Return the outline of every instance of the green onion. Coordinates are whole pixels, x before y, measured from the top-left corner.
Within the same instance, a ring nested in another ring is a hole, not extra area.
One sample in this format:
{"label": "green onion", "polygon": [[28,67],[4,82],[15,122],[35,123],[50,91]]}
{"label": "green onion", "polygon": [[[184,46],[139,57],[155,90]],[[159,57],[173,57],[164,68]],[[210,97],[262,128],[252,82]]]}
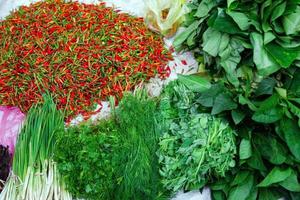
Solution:
{"label": "green onion", "polygon": [[56,106],[49,95],[44,95],[44,101],[45,101],[43,105],[36,105],[32,107],[28,113],[27,118],[19,136],[17,142],[15,153],[13,160],[12,171],[6,184],[0,196],[0,200],[13,200],[11,199],[20,200],[18,199],[27,200],[72,200],[72,197],[65,191],[60,179],[60,177],[56,168],[56,164],[52,159],[55,140],[54,134],[55,136],[56,131],[64,129],[64,117],[62,113],[56,109]]}

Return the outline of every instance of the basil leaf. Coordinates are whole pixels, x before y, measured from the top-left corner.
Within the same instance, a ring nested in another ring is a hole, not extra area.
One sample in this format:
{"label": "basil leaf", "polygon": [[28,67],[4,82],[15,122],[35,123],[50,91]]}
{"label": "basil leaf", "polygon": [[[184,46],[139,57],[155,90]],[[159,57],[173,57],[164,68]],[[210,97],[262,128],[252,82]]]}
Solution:
{"label": "basil leaf", "polygon": [[217,30],[225,33],[232,34],[242,33],[238,26],[237,25],[230,16],[227,15],[224,9],[218,8],[217,12],[214,16],[213,14],[208,21],[208,25],[213,28]]}
{"label": "basil leaf", "polygon": [[247,163],[251,168],[256,169],[262,172],[268,171],[267,170],[267,169],[264,164],[261,156],[258,151],[257,151],[254,147],[252,151],[252,155],[247,161]]}
{"label": "basil leaf", "polygon": [[206,52],[210,55],[216,57],[219,53],[221,49],[221,51],[223,50],[222,47],[224,48],[228,45],[229,41],[229,37],[227,34],[223,34],[217,30],[216,30],[212,28],[208,28],[203,35],[203,42],[202,46],[204,51]]}
{"label": "basil leaf", "polygon": [[258,195],[258,189],[256,188],[252,188],[252,189],[249,196],[245,199],[247,200],[256,200]]}
{"label": "basil leaf", "polygon": [[260,123],[264,123],[268,124],[273,123],[281,119],[283,115],[284,114],[282,109],[279,107],[275,107],[268,110],[259,111],[255,112],[253,116],[252,117],[253,120]]}
{"label": "basil leaf", "polygon": [[292,13],[283,17],[283,26],[285,31],[287,35],[290,35],[295,34],[300,31],[300,7],[298,6],[297,5],[297,9]]}
{"label": "basil leaf", "polygon": [[259,109],[258,107],[257,111],[266,111],[277,106],[279,103],[279,95],[277,94],[275,94],[265,100],[259,103]]}
{"label": "basil leaf", "polygon": [[253,120],[257,122],[264,123],[273,123],[281,119],[283,115],[283,109],[282,111],[281,107],[277,106],[279,102],[279,95],[277,94],[275,94],[273,95],[264,101],[260,103],[259,109],[256,111],[252,117]]}
{"label": "basil leaf", "polygon": [[221,191],[213,191],[212,194],[214,200],[226,200],[226,198],[225,194]]}
{"label": "basil leaf", "polygon": [[276,84],[276,80],[273,78],[269,77],[264,79],[259,83],[258,87],[255,92],[256,96],[265,95],[269,95],[273,94],[273,91]]}
{"label": "basil leaf", "polygon": [[176,37],[174,42],[173,44],[175,48],[177,48],[192,34],[198,27],[201,23],[202,21],[198,20],[200,21],[196,21],[191,24],[187,29]]}
{"label": "basil leaf", "polygon": [[227,45],[226,48],[222,49],[220,47],[219,52],[220,60],[220,64],[224,69],[226,71],[226,75],[229,81],[236,87],[238,87],[239,83],[238,76],[236,69],[238,64],[240,63],[241,59],[240,53],[244,50],[244,48],[242,44],[239,40],[234,39],[230,39],[230,41]]}
{"label": "basil leaf", "polygon": [[250,175],[250,171],[240,171],[235,177],[233,181],[230,185],[232,186],[239,185],[246,181],[246,180],[249,176]]}
{"label": "basil leaf", "polygon": [[220,84],[213,84],[210,89],[202,93],[201,94],[199,98],[198,97],[197,102],[206,107],[212,107],[217,96],[224,91],[224,86]]}
{"label": "basil leaf", "polygon": [[241,95],[239,95],[239,103],[242,105],[248,105],[248,106],[252,111],[256,111],[258,109],[250,100],[245,97]]}
{"label": "basil leaf", "polygon": [[270,189],[264,189],[260,190],[260,191],[258,200],[277,200],[282,197],[282,196],[275,191]]}
{"label": "basil leaf", "polygon": [[239,27],[241,30],[246,31],[249,27],[251,25],[251,21],[245,13],[232,11],[227,11],[227,13],[234,21]]}
{"label": "basil leaf", "polygon": [[199,18],[206,17],[213,7],[214,8],[217,4],[217,2],[213,0],[202,0],[198,7],[197,11],[194,16]]}

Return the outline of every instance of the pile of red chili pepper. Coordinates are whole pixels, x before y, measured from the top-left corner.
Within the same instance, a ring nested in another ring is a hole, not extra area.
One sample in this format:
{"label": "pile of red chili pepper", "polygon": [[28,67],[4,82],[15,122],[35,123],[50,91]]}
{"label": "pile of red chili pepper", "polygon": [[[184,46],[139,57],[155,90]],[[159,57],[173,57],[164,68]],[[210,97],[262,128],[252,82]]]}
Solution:
{"label": "pile of red chili pepper", "polygon": [[89,116],[95,108],[95,104],[99,104],[110,96],[121,97],[123,92],[133,89],[135,85],[148,80],[157,75],[164,79],[169,73],[169,68],[165,66],[171,58],[170,53],[165,49],[162,37],[149,31],[144,24],[143,19],[120,13],[102,3],[95,5],[82,4],[77,2],[66,2],[62,0],[49,0],[21,7],[0,23],[0,105],[10,105],[17,106],[24,112],[28,111],[32,104],[42,101],[42,94],[47,91],[53,96],[59,108],[65,110],[68,118],[78,115]]}

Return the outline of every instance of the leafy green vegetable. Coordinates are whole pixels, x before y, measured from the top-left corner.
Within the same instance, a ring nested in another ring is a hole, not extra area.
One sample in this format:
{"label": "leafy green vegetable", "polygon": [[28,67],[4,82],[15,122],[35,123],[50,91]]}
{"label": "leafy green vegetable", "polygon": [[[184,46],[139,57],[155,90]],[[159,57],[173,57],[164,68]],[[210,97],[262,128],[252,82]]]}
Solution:
{"label": "leafy green vegetable", "polygon": [[56,106],[52,99],[49,95],[44,95],[44,103],[41,105],[33,105],[27,114],[26,119],[17,140],[14,157],[13,156],[12,172],[5,186],[3,191],[0,195],[0,200],[17,199],[43,200],[50,198],[54,200],[68,200],[72,199],[71,195],[65,191],[64,183],[61,181],[61,177],[57,170],[57,166],[53,159],[54,145],[56,140],[55,133],[64,129],[64,117],[62,113],[56,109]]}
{"label": "leafy green vegetable", "polygon": [[115,124],[111,121],[104,121],[96,125],[88,124],[83,124],[77,127],[71,127],[65,131],[61,131],[56,134],[57,139],[55,151],[55,160],[58,164],[58,168],[66,184],[68,190],[72,193],[74,197],[90,199],[113,199],[113,192],[116,182],[114,175],[117,165],[113,158],[117,154],[116,150],[116,146],[119,145],[119,138],[117,137]]}
{"label": "leafy green vegetable", "polygon": [[190,89],[193,91],[198,92],[200,92],[205,91],[211,87],[210,81],[205,78],[200,76],[192,75],[191,75],[187,77],[183,75],[177,75],[179,76],[179,80],[184,84]]}
{"label": "leafy green vegetable", "polygon": [[[194,115],[199,112],[208,114],[218,107],[213,107],[220,104],[220,108],[225,108],[214,114],[218,117],[226,118],[228,122],[235,125],[239,150],[238,165],[228,170],[225,177],[219,176],[218,178],[204,179],[206,181],[199,181],[195,187],[201,187],[206,184],[210,185],[213,191],[213,195],[220,199],[246,199],[267,198],[267,194],[272,198],[279,197],[277,190],[283,191],[282,196],[289,197],[298,191],[298,181],[294,176],[298,176],[299,172],[297,167],[299,162],[297,158],[297,136],[299,124],[297,120],[291,120],[290,118],[299,119],[298,107],[299,102],[294,98],[296,93],[291,93],[289,88],[294,87],[293,80],[288,79],[283,82],[281,87],[276,87],[272,86],[265,91],[257,92],[256,88],[249,88],[245,85],[239,88],[231,88],[229,82],[224,80],[212,83],[211,87],[204,91],[194,92],[180,82],[181,81],[172,83],[166,88],[161,101],[161,107],[165,108],[163,114],[165,120],[164,123],[169,125],[170,131],[166,132],[161,144],[164,148],[165,152],[169,153],[166,158],[161,158],[166,167],[163,176],[169,176],[181,173],[178,169],[186,160],[181,161],[179,151],[172,151],[176,146],[180,146],[180,150],[192,145],[196,138],[192,138],[186,139],[189,128],[194,126],[192,118],[184,121],[178,121]],[[174,190],[180,189],[185,183],[185,179],[173,179],[172,185]],[[263,84],[272,83],[278,84],[278,79],[272,78],[267,78]],[[286,174],[278,172],[269,173],[273,169],[289,169]],[[217,101],[218,96],[226,96],[230,97],[228,101]],[[279,113],[273,116],[266,113],[271,112],[273,109],[277,109]],[[189,163],[189,167],[188,174],[193,174],[193,165]],[[255,117],[264,114],[266,119],[260,120]],[[188,155],[185,151],[185,158],[188,159]],[[191,189],[194,187],[187,187],[184,189]],[[172,170],[177,172],[171,174]],[[174,123],[177,119],[178,123]],[[247,182],[245,178],[249,178]]]}
{"label": "leafy green vegetable", "polygon": [[251,157],[252,151],[251,144],[249,140],[243,139],[242,140],[240,144],[239,155],[240,153],[240,159],[247,159]]}
{"label": "leafy green vegetable", "polygon": [[[229,171],[226,177],[211,180],[206,183],[212,187],[213,195],[216,199],[245,199],[250,200],[277,199],[281,197],[288,199],[296,199],[300,196],[298,191],[299,187],[298,183],[300,156],[299,142],[300,122],[300,34],[300,1],[280,0],[194,0],[189,3],[191,10],[187,16],[188,20],[184,24],[188,27],[193,24],[193,29],[187,29],[189,35],[193,35],[193,41],[178,37],[175,41],[177,50],[187,49],[194,50],[196,58],[200,62],[202,72],[210,76],[211,87],[203,91],[198,90],[186,96],[197,99],[196,110],[211,114],[215,117],[225,119],[237,132],[236,144],[239,149],[239,156],[236,167]],[[268,175],[273,169],[287,169],[287,174],[282,173],[278,170]],[[247,177],[250,179],[247,183],[242,181]],[[256,187],[260,182],[262,187]],[[192,100],[185,100],[186,104]],[[176,114],[176,110],[169,112]],[[195,98],[195,92],[199,92]],[[180,34],[185,35],[186,31]],[[253,177],[253,182],[251,178],[250,173]]]}
{"label": "leafy green vegetable", "polygon": [[144,90],[138,90],[135,95],[129,94],[125,95],[117,108],[112,107],[113,114],[111,119],[93,124],[83,124],[78,127],[72,127],[57,134],[58,140],[56,146],[55,157],[60,171],[66,183],[68,190],[78,198],[106,200],[109,199],[121,200],[126,199],[136,200],[145,199],[145,200],[162,199],[167,195],[161,186],[160,180],[158,159],[156,153],[158,146],[158,133],[156,129],[156,102],[148,97]]}
{"label": "leafy green vegetable", "polygon": [[230,190],[228,200],[236,200],[238,199],[243,200],[247,199],[247,198],[250,194],[251,190],[253,186],[253,183],[254,179],[253,174],[249,174],[243,182],[234,187]]}
{"label": "leafy green vegetable", "polygon": [[160,120],[163,125],[161,129],[163,134],[160,138],[159,161],[161,165],[160,172],[163,178],[162,182],[168,190],[176,191],[180,189],[195,189],[203,186],[209,181],[211,176],[216,177],[224,177],[226,172],[235,165],[234,157],[236,153],[235,140],[235,133],[226,122],[219,118],[215,118],[209,114],[203,114],[198,108],[200,104],[196,102],[199,93],[195,93],[179,81],[172,82],[164,91],[160,104],[159,111],[161,116]]}
{"label": "leafy green vegetable", "polygon": [[262,182],[257,185],[259,187],[266,187],[272,185],[272,184],[280,182],[285,180],[290,176],[292,172],[291,168],[283,169],[278,167],[274,167],[272,170],[266,177]]}
{"label": "leafy green vegetable", "polygon": [[298,179],[297,174],[294,170],[293,172],[292,170],[291,175],[281,182],[279,184],[286,189],[293,192],[300,192],[300,185]]}
{"label": "leafy green vegetable", "polygon": [[296,121],[286,118],[281,121],[281,127],[284,137],[285,140],[290,150],[295,157],[296,158],[300,161],[300,142],[299,144],[300,138],[300,129]]}
{"label": "leafy green vegetable", "polygon": [[141,200],[139,199],[151,200],[159,198],[164,198],[164,191],[161,186],[160,181],[158,158],[156,152],[158,149],[158,143],[159,133],[156,126],[156,102],[152,99],[150,99],[144,90],[136,92],[136,95],[125,95],[119,105],[115,112],[117,123],[119,124],[118,129],[119,136],[121,139],[119,145],[119,152],[116,157],[119,165],[116,176],[117,176],[118,184],[115,191],[117,199],[124,200],[122,199]]}
{"label": "leafy green vegetable", "polygon": [[[175,39],[175,46],[178,49],[186,48],[193,49],[199,47],[203,55],[214,58],[213,62],[209,59],[205,59],[205,64],[211,69],[221,70],[220,66],[222,67],[229,82],[235,86],[240,84],[239,78],[246,75],[239,72],[245,64],[251,66],[251,70],[256,74],[266,77],[282,69],[291,67],[300,59],[299,55],[300,51],[299,35],[300,27],[300,3],[296,1],[292,3],[288,0],[274,0],[264,1],[256,0],[252,1],[232,0],[195,0],[190,3],[191,5],[190,17],[186,24],[188,28]],[[187,42],[189,35],[193,35],[193,41]]]}

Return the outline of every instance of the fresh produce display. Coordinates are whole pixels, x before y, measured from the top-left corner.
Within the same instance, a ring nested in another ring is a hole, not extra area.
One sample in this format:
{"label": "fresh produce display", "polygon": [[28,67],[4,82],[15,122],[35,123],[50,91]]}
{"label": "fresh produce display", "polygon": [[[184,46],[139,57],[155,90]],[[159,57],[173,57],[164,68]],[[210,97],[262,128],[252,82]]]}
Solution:
{"label": "fresh produce display", "polygon": [[116,163],[113,158],[118,154],[116,146],[120,144],[114,121],[104,121],[96,125],[90,124],[83,124],[77,127],[70,127],[67,131],[62,130],[58,132],[56,137],[57,139],[55,147],[55,160],[58,166],[58,169],[61,174],[67,190],[75,197],[89,199],[101,199],[105,200],[109,199],[113,199],[114,189],[117,181],[115,177],[115,172],[117,169]]}
{"label": "fresh produce display", "polygon": [[[175,44],[179,49],[188,47],[195,50],[195,54],[202,63],[201,76],[210,76],[212,85],[208,90],[200,92],[200,97],[196,100],[206,112],[214,116],[226,118],[235,130],[237,134],[237,145],[239,154],[236,167],[226,174],[225,178],[214,179],[209,185],[213,191],[213,199],[241,200],[248,199],[277,199],[281,197],[294,200],[300,198],[299,169],[300,114],[299,85],[300,72],[298,67],[299,53],[299,5],[298,1],[287,1],[283,0],[273,1],[194,1],[189,5],[193,10],[189,13],[188,28],[175,40]],[[203,86],[203,82],[198,81],[198,87]]]}
{"label": "fresh produce display", "polygon": [[208,114],[202,114],[201,105],[197,100],[199,97],[199,93],[194,92],[180,81],[176,81],[168,85],[161,96],[160,107],[161,121],[163,122],[160,140],[159,162],[162,166],[160,172],[163,178],[163,183],[166,188],[173,191],[177,191],[180,189],[190,190],[202,187],[208,183],[212,177],[224,177],[226,172],[235,166],[235,162],[234,158],[236,153],[235,138],[236,133],[232,129],[224,120],[215,117]]}
{"label": "fresh produce display", "polygon": [[8,176],[10,171],[11,155],[9,152],[9,151],[8,147],[3,147],[5,146],[0,145],[0,192],[1,192],[5,182]]}
{"label": "fresh produce display", "polygon": [[72,127],[64,131],[58,133],[55,151],[55,160],[58,164],[58,168],[69,191],[77,198],[94,199],[101,199],[105,200],[110,199],[130,199],[134,200],[163,198],[163,191],[160,186],[159,168],[156,153],[158,146],[158,136],[155,127],[155,120],[156,106],[155,101],[151,100],[143,90],[137,91],[135,95],[130,94],[126,94],[114,112],[112,118],[105,121],[97,122],[97,124],[84,124],[77,127]]}
{"label": "fresh produce display", "polygon": [[121,200],[126,199],[137,200],[164,199],[164,191],[160,185],[159,168],[156,152],[158,148],[158,141],[159,133],[156,128],[155,124],[156,120],[156,106],[155,101],[149,98],[145,90],[137,90],[134,95],[126,95],[121,101],[119,106],[116,110],[115,118],[119,124],[119,133],[121,137],[120,152],[118,156],[119,164],[117,178],[119,183],[116,190],[116,199]]}
{"label": "fresh produce display", "polygon": [[191,12],[188,14],[186,24],[188,28],[175,39],[174,46],[178,48],[183,47],[194,49],[199,48],[199,59],[204,61],[208,70],[213,71],[214,75],[223,74],[232,85],[237,87],[241,84],[239,79],[246,79],[250,70],[258,81],[281,70],[289,69],[290,67],[299,66],[300,54],[300,44],[299,40],[300,24],[300,2],[289,0],[268,0],[264,1],[256,0],[252,1],[234,0],[195,0],[190,4]]}
{"label": "fresh produce display", "polygon": [[27,6],[22,6],[0,23],[0,105],[14,105],[20,107],[22,111],[27,112],[31,105],[42,100],[42,93],[48,91],[52,94],[60,109],[66,110],[66,117],[69,118],[81,114],[86,117],[93,113],[96,104],[100,104],[102,100],[106,100],[110,95],[121,97],[123,92],[133,89],[135,85],[158,75],[163,78],[168,76],[169,70],[166,66],[171,58],[170,53],[165,49],[162,38],[148,30],[144,23],[142,18],[136,18],[126,14],[120,14],[111,8],[107,8],[103,3],[96,5],[81,4],[77,2],[69,2],[61,0],[47,0]]}
{"label": "fresh produce display", "polygon": [[[18,135],[11,118],[4,115],[0,108],[0,170],[0,200],[168,200],[173,198],[181,200],[180,195],[188,192],[200,194],[203,188],[211,190],[211,197],[196,197],[192,199],[224,200],[300,200],[300,0],[203,0],[177,1],[143,0],[145,19],[133,17],[103,3],[88,4],[61,0],[46,0],[27,6],[21,6],[0,23],[0,106],[15,105],[26,113],[26,119],[19,134],[14,155],[6,146],[13,147],[14,140],[6,135]],[[107,113],[101,113],[82,123],[67,123],[80,113],[85,119],[95,113],[95,106],[108,99],[110,104],[103,104]],[[196,74],[195,67],[180,58],[193,54],[200,66]],[[143,84],[153,77],[162,78],[152,80],[150,85]],[[155,97],[151,96],[156,89],[162,93]],[[6,134],[3,130],[12,130],[14,134]],[[164,48],[164,43],[170,47],[170,52]],[[186,27],[178,32],[180,24]],[[168,38],[176,33],[175,38]]]}
{"label": "fresh produce display", "polygon": [[64,188],[60,181],[60,177],[52,158],[55,138],[54,137],[55,132],[64,129],[63,115],[60,111],[56,110],[56,107],[51,98],[47,95],[44,96],[45,103],[42,105],[35,105],[29,110],[23,127],[17,141],[15,152],[13,159],[12,170],[5,186],[0,196],[0,200],[18,200],[22,199],[27,200],[72,200],[72,197],[68,193],[64,191]]}

